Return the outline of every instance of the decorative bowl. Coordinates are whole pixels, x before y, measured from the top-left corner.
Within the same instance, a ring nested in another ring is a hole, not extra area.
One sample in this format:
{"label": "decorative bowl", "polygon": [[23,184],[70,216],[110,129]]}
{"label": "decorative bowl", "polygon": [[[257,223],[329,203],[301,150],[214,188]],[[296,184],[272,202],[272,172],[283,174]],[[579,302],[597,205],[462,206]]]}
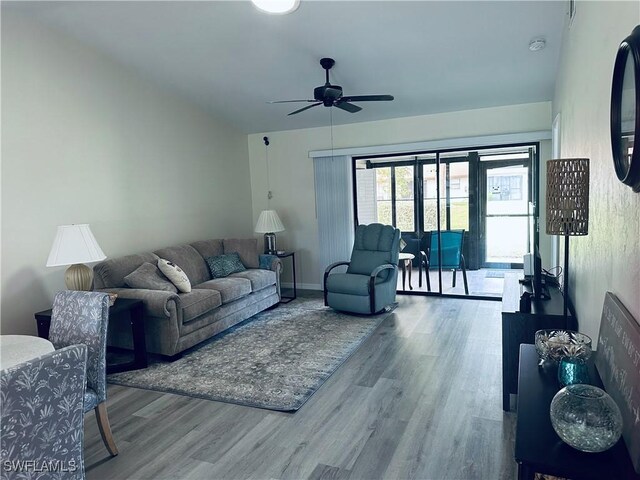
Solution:
{"label": "decorative bowl", "polygon": [[584,452],[602,452],[614,446],[622,434],[622,418],[619,408],[611,397],[603,390],[594,386],[581,384],[574,384],[561,389],[554,397],[550,406],[550,417],[553,428],[558,435],[564,442],[577,449]]}
{"label": "decorative bowl", "polygon": [[542,363],[547,360],[554,362],[559,362],[563,357],[568,357],[585,361],[590,358],[592,351],[592,341],[590,337],[584,334],[575,331],[565,330],[550,329],[548,330],[538,330],[535,334],[535,347]]}

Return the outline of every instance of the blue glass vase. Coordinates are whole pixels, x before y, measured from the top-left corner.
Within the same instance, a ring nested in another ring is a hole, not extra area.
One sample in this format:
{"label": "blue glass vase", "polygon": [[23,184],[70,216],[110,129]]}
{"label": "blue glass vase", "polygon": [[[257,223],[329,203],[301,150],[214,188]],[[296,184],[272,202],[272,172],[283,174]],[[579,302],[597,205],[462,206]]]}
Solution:
{"label": "blue glass vase", "polygon": [[590,384],[590,378],[586,361],[584,359],[576,357],[565,357],[561,359],[558,368],[558,380],[562,387],[575,384]]}

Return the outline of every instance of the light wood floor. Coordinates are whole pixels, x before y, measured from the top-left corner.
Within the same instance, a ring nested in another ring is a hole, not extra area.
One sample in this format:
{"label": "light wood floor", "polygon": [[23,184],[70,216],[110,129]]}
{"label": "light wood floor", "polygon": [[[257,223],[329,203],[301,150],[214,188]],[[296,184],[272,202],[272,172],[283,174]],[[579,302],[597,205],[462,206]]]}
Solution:
{"label": "light wood floor", "polygon": [[85,443],[87,479],[347,479],[512,479],[517,475],[513,455],[515,414],[501,411],[500,302],[399,296],[399,307],[297,413],[290,414],[117,386],[109,386],[108,412],[120,455],[110,459],[101,441],[93,415],[86,417]]}

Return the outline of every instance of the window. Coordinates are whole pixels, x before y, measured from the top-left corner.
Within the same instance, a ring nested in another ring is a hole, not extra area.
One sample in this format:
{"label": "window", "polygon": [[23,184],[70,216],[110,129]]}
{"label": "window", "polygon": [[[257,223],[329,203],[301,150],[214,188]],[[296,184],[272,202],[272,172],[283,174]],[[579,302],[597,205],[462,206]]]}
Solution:
{"label": "window", "polygon": [[376,204],[376,219],[378,223],[390,225],[393,224],[392,217],[392,196],[391,167],[385,168],[378,168],[374,170],[375,174]]}
{"label": "window", "polygon": [[522,193],[523,175],[496,175],[488,178],[488,184],[490,196],[488,201],[503,201],[522,200]]}
{"label": "window", "polygon": [[469,161],[451,163],[447,164],[447,171],[450,178],[449,182],[450,186],[448,193],[448,201],[449,221],[448,228],[453,229],[463,229],[469,232]]}
{"label": "window", "polygon": [[414,187],[413,166],[401,166],[399,167],[394,167],[395,185],[396,219],[395,226],[403,232],[415,232]]}

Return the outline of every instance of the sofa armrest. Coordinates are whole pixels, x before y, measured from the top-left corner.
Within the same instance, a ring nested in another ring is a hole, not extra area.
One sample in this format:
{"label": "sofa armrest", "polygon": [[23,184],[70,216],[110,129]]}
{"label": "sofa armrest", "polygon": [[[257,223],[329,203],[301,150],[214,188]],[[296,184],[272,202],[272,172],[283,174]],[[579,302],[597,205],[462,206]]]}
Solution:
{"label": "sofa armrest", "polygon": [[282,270],[282,262],[280,258],[275,255],[267,254],[259,254],[259,268],[262,269],[274,271],[276,275],[276,285],[278,297],[281,298],[281,280],[280,278]]}
{"label": "sofa armrest", "polygon": [[176,319],[180,308],[180,297],[175,293],[166,291],[145,289],[123,288],[104,288],[97,291],[117,294],[119,298],[139,299],[143,301],[144,305],[145,313],[151,316],[158,317],[170,317],[176,314]]}

